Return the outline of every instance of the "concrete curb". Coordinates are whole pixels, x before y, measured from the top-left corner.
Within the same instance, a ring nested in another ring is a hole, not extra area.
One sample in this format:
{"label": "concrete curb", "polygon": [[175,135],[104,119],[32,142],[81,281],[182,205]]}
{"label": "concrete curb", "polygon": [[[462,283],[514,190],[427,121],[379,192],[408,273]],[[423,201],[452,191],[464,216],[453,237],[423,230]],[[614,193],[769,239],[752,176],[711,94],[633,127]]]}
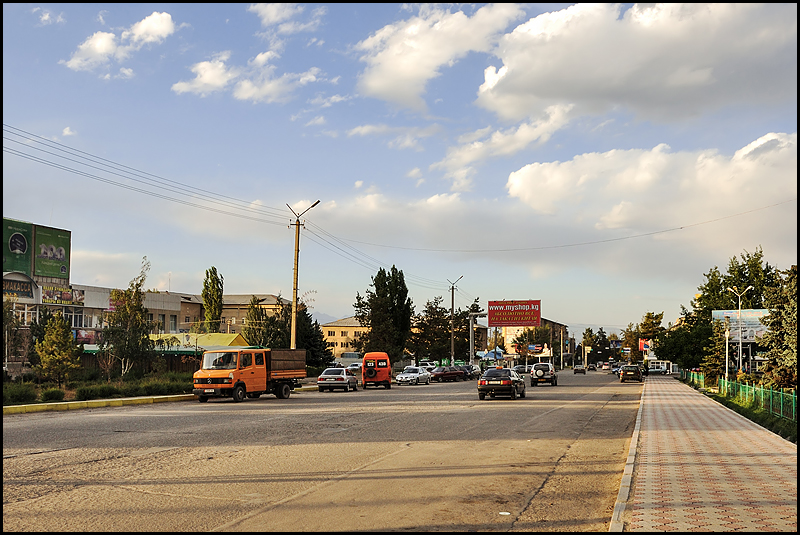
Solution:
{"label": "concrete curb", "polygon": [[57,411],[93,408],[112,406],[135,405],[158,403],[163,402],[197,400],[196,396],[192,394],[185,394],[181,395],[161,396],[149,396],[130,398],[107,399],[102,400],[75,401],[21,405],[3,406],[3,415],[30,413],[49,411]]}
{"label": "concrete curb", "polygon": [[618,495],[614,508],[609,528],[609,532],[622,532],[624,527],[623,515],[629,498],[631,489],[638,445],[644,399],[644,391],[647,387],[647,380],[644,383],[635,425],[631,440]]}

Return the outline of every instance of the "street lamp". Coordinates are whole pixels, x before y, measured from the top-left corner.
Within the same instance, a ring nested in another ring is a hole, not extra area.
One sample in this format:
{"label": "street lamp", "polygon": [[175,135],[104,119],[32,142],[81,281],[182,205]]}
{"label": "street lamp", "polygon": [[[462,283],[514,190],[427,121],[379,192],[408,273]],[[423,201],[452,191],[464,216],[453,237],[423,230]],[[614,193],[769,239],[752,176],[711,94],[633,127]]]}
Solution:
{"label": "street lamp", "polygon": [[454,313],[454,295],[455,285],[463,276],[462,274],[456,281],[451,283],[451,313],[450,317],[451,337],[451,360],[450,362],[451,366],[454,365],[454,321],[453,317]]}
{"label": "street lamp", "polygon": [[742,361],[742,337],[743,339],[741,324],[741,297],[749,290],[754,288],[751,286],[749,286],[743,291],[739,294],[737,286],[733,286],[726,289],[738,296],[738,307],[737,326],[739,334],[739,368],[741,371]]}
{"label": "street lamp", "polygon": [[294,224],[295,228],[294,272],[293,273],[293,295],[292,306],[291,329],[290,349],[296,349],[296,337],[297,315],[298,271],[299,237],[299,233],[300,223],[299,218],[312,208],[319,204],[320,200],[318,200],[298,215],[287,203],[287,205],[292,213],[296,216],[296,220]]}
{"label": "street lamp", "polygon": [[727,383],[729,379],[729,342],[730,330],[727,320],[726,322],[726,328],[725,332],[726,346],[725,372],[726,390],[728,389]]}

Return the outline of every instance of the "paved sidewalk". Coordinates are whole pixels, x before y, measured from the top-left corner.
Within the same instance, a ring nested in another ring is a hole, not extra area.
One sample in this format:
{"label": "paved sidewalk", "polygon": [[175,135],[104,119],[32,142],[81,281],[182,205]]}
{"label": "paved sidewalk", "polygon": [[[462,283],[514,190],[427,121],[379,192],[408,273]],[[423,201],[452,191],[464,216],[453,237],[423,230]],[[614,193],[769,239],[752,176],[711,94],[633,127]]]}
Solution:
{"label": "paved sidewalk", "polygon": [[625,531],[641,532],[688,531],[797,531],[797,446],[710,399],[672,377],[650,376],[645,382],[639,419],[637,423],[638,437],[632,480],[633,486],[623,515]]}

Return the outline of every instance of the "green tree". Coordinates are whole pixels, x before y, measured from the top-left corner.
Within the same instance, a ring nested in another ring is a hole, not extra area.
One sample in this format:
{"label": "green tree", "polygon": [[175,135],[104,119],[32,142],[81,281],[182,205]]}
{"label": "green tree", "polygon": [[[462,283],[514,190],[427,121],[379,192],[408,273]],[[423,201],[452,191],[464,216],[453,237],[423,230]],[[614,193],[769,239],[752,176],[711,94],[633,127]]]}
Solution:
{"label": "green tree", "polygon": [[222,275],[218,273],[216,267],[212,266],[211,268],[206,270],[202,296],[205,313],[206,327],[209,333],[215,333],[220,332],[220,324],[223,307],[223,297],[224,279]]}
{"label": "green tree", "polygon": [[407,342],[411,333],[411,323],[414,310],[405,282],[403,272],[393,265],[388,274],[382,267],[372,279],[373,290],[367,289],[363,298],[358,292],[354,306],[356,319],[368,330],[354,342],[356,350],[361,352],[382,351],[388,354],[392,363],[403,358]]}
{"label": "green tree", "polygon": [[709,341],[712,333],[709,315],[709,322],[701,321],[698,314],[689,311],[682,305],[682,320],[678,325],[672,326],[658,335],[656,339],[657,354],[660,359],[674,362],[680,367],[686,369],[698,368],[702,362],[705,354],[705,348],[709,346]]}
{"label": "green tree", "polygon": [[788,270],[779,272],[776,286],[766,290],[765,306],[771,311],[761,322],[769,328],[760,343],[766,347],[767,362],[764,371],[764,379],[767,384],[777,388],[797,388],[797,266],[793,265]]}
{"label": "green tree", "polygon": [[5,296],[3,303],[3,321],[4,343],[4,356],[6,363],[10,357],[17,355],[22,344],[22,333],[21,329],[22,323],[14,312],[15,298]]}
{"label": "green tree", "polygon": [[314,320],[311,315],[307,306],[303,303],[298,303],[298,310],[296,340],[297,347],[306,350],[306,360],[307,366],[316,367],[324,366],[333,360],[333,353],[327,346],[322,329],[318,321]]}
{"label": "green tree", "polygon": [[30,326],[30,342],[28,345],[27,358],[31,365],[35,366],[42,363],[36,351],[36,343],[44,339],[47,325],[55,316],[50,309],[44,306],[39,306],[38,317],[31,322]]}
{"label": "green tree", "polygon": [[144,305],[145,293],[143,289],[150,264],[144,256],[139,275],[130,282],[128,289],[124,290],[115,289],[111,291],[110,304],[113,310],[104,316],[105,325],[101,333],[99,348],[101,352],[106,351],[120,363],[121,373],[123,377],[133,368],[136,363],[144,364],[154,356],[154,344],[149,335],[154,326],[154,322],[148,320],[148,310]]}
{"label": "green tree", "polygon": [[435,296],[433,300],[429,300],[421,312],[413,316],[412,320],[413,328],[407,346],[408,350],[418,362],[424,360],[441,361],[450,352],[449,325],[449,311],[442,304],[443,300],[442,296]]}
{"label": "green tree", "polygon": [[700,366],[705,376],[705,381],[707,385],[712,385],[716,384],[719,378],[725,376],[725,367],[726,345],[727,341],[725,335],[726,326],[724,322],[716,320],[712,324],[712,335],[710,339],[710,345],[705,348],[705,354],[701,366]]}
{"label": "green tree", "polygon": [[272,347],[270,344],[271,340],[268,336],[269,324],[275,321],[274,316],[271,316],[265,308],[260,306],[260,301],[257,296],[252,295],[248,307],[243,328],[241,333],[249,345],[265,347]]}
{"label": "green tree", "polygon": [[45,379],[56,380],[59,389],[67,381],[69,373],[80,368],[79,355],[82,351],[73,339],[70,326],[59,311],[52,320],[48,322],[44,338],[36,344],[37,352],[42,362],[33,369]]}

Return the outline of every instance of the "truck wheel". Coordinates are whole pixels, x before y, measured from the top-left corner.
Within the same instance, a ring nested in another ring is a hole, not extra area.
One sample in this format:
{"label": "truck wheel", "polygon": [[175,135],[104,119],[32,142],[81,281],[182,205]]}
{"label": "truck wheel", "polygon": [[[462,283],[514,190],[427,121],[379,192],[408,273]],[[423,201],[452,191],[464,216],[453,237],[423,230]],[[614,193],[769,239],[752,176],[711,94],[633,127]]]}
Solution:
{"label": "truck wheel", "polygon": [[199,396],[198,399],[199,402],[203,403],[208,401],[208,397],[206,396]]}
{"label": "truck wheel", "polygon": [[279,399],[288,399],[290,396],[291,390],[288,384],[284,383],[277,386],[275,391],[276,395]]}
{"label": "truck wheel", "polygon": [[237,385],[234,389],[232,395],[233,401],[238,403],[243,401],[245,396],[245,388],[241,385]]}
{"label": "truck wheel", "polygon": [[391,383],[389,382],[384,385],[386,389],[391,389]]}

